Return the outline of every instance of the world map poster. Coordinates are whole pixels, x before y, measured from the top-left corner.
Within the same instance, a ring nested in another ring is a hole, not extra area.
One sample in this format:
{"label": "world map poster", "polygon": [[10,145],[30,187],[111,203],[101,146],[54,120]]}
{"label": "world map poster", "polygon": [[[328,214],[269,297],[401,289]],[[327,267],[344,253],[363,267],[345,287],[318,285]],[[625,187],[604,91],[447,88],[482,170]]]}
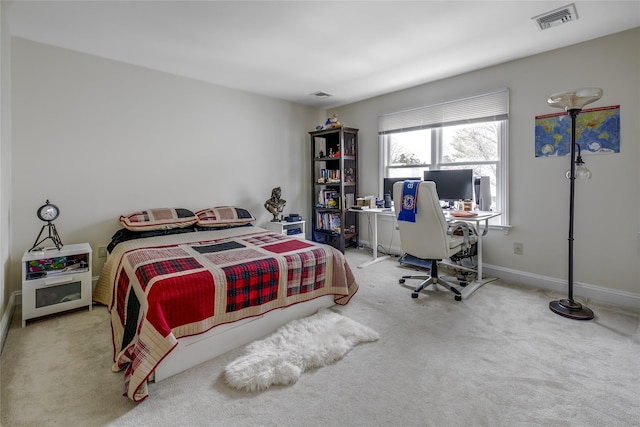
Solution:
{"label": "world map poster", "polygon": [[[588,109],[584,109],[576,118],[576,142],[580,148],[581,154],[620,153],[620,105]],[[571,144],[571,117],[565,112],[535,116],[535,157],[541,157],[570,156]]]}

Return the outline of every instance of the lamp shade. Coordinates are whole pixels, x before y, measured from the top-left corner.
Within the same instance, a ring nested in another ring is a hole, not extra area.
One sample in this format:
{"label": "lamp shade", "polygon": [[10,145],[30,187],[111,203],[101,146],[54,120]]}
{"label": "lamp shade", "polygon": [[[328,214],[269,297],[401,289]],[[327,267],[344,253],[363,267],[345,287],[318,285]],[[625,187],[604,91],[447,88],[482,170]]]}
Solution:
{"label": "lamp shade", "polygon": [[603,94],[603,90],[599,88],[582,88],[553,94],[548,97],[547,102],[550,106],[564,109],[567,111],[574,109],[581,109],[586,105],[591,103],[601,98]]}

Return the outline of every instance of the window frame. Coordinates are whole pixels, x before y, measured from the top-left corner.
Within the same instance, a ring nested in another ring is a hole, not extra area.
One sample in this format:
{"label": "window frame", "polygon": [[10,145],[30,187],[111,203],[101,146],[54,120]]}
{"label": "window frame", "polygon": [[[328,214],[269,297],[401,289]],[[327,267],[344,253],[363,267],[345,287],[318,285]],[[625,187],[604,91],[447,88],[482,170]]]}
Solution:
{"label": "window frame", "polygon": [[[478,120],[470,120],[469,124],[477,123],[498,122],[498,146],[497,161],[471,161],[448,163],[442,163],[443,141],[443,127],[460,125],[460,122],[454,123],[445,123],[433,125],[423,128],[431,131],[431,156],[429,164],[393,166],[389,165],[390,155],[390,135],[418,129],[400,129],[396,132],[392,131],[380,131],[379,136],[379,192],[382,193],[384,178],[389,176],[389,170],[416,169],[432,170],[460,166],[472,166],[486,164],[496,164],[496,178],[496,210],[502,214],[490,221],[491,228],[501,228],[505,230],[509,228],[509,130],[508,100],[506,107],[507,113],[500,117],[488,117]],[[414,172],[398,176],[415,176]],[[508,90],[505,90],[508,98]]]}

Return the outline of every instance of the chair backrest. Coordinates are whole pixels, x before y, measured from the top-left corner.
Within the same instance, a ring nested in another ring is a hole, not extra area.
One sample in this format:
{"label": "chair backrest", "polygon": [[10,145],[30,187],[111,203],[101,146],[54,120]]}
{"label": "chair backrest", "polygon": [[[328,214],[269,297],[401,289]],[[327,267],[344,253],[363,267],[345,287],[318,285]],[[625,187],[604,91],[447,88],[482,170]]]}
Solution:
{"label": "chair backrest", "polygon": [[[451,253],[450,244],[450,236],[446,233],[449,227],[440,204],[435,183],[431,181],[421,181],[418,186],[417,197],[417,210],[415,222],[398,221],[399,234],[403,251],[416,257],[424,259],[444,259],[449,257]],[[393,196],[396,216],[402,208],[402,194],[404,182],[396,182],[393,188]]]}

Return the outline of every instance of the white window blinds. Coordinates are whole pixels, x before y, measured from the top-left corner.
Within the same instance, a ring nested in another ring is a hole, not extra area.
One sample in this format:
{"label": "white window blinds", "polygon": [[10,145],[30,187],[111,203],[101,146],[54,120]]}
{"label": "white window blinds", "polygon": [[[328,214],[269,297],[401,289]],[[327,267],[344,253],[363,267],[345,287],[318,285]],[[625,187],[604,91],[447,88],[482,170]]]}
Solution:
{"label": "white window blinds", "polygon": [[509,100],[509,92],[506,88],[494,92],[478,95],[463,99],[397,112],[379,115],[379,135],[420,130],[439,127],[490,121],[508,120]]}

